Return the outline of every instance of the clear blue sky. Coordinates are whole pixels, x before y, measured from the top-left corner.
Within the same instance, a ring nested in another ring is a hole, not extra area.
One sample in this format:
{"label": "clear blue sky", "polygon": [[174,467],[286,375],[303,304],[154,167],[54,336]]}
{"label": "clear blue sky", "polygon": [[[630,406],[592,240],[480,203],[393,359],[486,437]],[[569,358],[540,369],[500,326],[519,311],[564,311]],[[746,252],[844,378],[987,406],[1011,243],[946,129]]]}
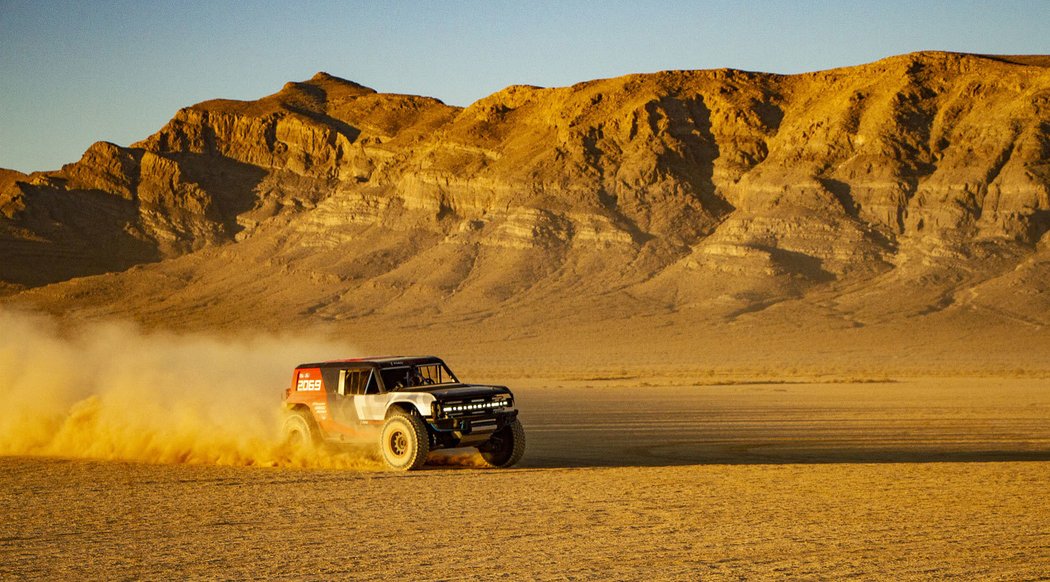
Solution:
{"label": "clear blue sky", "polygon": [[383,91],[428,95],[462,106],[513,83],[555,86],[635,72],[726,67],[781,73],[794,73],[869,62],[895,54],[928,49],[1001,54],[1050,54],[1050,0],[789,1],[457,2],[346,2],[104,1],[0,0],[0,166],[25,171],[54,169],[79,158],[85,147],[100,139],[126,145],[158,130],[178,108],[211,98],[253,99],[275,92],[287,81],[307,79],[320,69]]}

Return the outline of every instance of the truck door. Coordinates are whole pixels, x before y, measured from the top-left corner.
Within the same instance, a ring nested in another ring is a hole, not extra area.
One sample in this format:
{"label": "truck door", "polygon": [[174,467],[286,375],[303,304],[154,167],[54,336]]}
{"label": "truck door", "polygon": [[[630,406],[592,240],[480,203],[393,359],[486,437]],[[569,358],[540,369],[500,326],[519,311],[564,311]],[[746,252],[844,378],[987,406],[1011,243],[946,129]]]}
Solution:
{"label": "truck door", "polygon": [[354,401],[359,420],[366,421],[381,422],[385,419],[385,414],[390,395],[383,393],[380,388],[378,370],[373,368],[370,372],[365,382],[362,396],[355,397]]}
{"label": "truck door", "polygon": [[333,399],[332,412],[334,418],[338,423],[352,427],[362,421],[369,420],[368,407],[366,401],[371,395],[378,394],[378,386],[371,367],[361,367],[359,368],[348,368],[339,371],[338,387]]}

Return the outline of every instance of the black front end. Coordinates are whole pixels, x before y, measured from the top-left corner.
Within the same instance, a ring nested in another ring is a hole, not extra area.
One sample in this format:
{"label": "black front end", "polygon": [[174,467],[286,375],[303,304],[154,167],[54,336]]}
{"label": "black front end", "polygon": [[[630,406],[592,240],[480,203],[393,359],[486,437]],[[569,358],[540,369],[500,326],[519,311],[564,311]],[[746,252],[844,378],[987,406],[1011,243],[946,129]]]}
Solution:
{"label": "black front end", "polygon": [[442,448],[449,448],[481,443],[487,440],[491,435],[516,419],[518,412],[514,407],[513,396],[507,387],[487,386],[464,386],[431,392],[438,398],[433,405],[430,426],[436,445]]}

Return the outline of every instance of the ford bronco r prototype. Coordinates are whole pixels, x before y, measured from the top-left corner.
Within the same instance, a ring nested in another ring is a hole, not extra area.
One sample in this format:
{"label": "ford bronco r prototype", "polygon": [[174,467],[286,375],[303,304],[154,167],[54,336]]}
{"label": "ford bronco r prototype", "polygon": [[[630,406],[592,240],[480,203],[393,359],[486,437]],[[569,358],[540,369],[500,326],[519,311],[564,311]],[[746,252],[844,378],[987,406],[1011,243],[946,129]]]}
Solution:
{"label": "ford bronco r prototype", "polygon": [[511,391],[504,386],[462,384],[440,358],[427,356],[366,358],[302,364],[295,369],[290,387],[285,390],[284,403],[286,411],[284,430],[286,441],[293,446],[314,446],[323,444],[360,443],[363,436],[379,429],[379,444],[383,459],[389,467],[399,470],[417,469],[423,465],[430,451],[443,448],[476,447],[485,462],[494,467],[509,467],[520,461],[525,449],[525,436]]}

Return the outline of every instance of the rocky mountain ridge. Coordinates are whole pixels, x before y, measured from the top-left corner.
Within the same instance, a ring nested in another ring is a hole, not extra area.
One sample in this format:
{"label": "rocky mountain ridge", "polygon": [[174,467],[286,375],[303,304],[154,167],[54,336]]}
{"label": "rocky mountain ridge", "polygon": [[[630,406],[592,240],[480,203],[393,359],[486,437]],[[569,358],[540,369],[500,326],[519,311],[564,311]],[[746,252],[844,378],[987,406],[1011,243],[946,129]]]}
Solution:
{"label": "rocky mountain ridge", "polygon": [[[322,73],[254,102],[212,100],[180,110],[161,131],[129,147],[95,143],[79,161],[54,172],[0,175],[0,276],[14,300],[56,306],[64,302],[144,317],[211,309],[245,325],[271,318],[335,322],[424,310],[461,322],[514,308],[602,316],[689,309],[729,320],[785,302],[813,296],[857,324],[920,315],[1021,290],[1027,301],[994,308],[1044,326],[1048,297],[1043,284],[1050,226],[1050,72],[1045,57],[999,57],[931,52],[898,56],[861,66],[789,76],[729,70],[675,71],[598,80],[560,88],[512,86],[461,109],[430,98],[386,94]],[[86,277],[142,265],[123,274]]]}

